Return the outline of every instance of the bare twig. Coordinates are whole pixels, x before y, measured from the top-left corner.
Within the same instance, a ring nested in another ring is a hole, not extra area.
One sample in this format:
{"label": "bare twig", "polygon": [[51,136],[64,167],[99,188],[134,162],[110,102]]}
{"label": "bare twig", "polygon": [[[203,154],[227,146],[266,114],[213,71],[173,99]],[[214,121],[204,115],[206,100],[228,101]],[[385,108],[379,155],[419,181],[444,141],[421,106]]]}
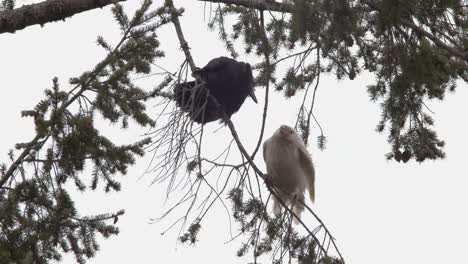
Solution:
{"label": "bare twig", "polygon": [[[261,145],[261,144],[263,137],[266,121],[268,109],[269,93],[270,74],[271,68],[270,59],[269,48],[265,48],[264,54],[265,60],[265,69],[267,78],[266,82],[265,91],[265,97],[263,113],[262,118],[262,124],[260,133],[257,144],[251,156],[253,160],[255,156]],[[262,18],[261,21],[260,29],[263,45],[264,47],[268,47],[269,45],[268,37],[267,36],[265,30],[264,20]]]}
{"label": "bare twig", "polygon": [[179,14],[173,4],[173,0],[166,0],[166,4],[168,5],[171,10],[172,17],[172,21],[175,27],[176,32],[182,49],[188,62],[192,72],[194,72],[196,68],[194,61],[189,50],[189,47],[186,40],[185,40],[180,23],[178,19]]}

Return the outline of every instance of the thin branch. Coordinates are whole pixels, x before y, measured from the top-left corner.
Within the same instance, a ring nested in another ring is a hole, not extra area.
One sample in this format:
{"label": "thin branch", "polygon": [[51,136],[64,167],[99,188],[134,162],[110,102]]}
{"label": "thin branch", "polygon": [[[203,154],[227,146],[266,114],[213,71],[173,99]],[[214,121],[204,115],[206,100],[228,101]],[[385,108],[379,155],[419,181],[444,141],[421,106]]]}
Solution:
{"label": "thin branch", "polygon": [[189,48],[184,36],[182,30],[178,17],[180,15],[177,10],[174,6],[172,0],[166,0],[166,5],[170,8],[172,17],[172,21],[175,27],[176,31],[182,50],[183,50],[188,63],[190,66],[192,72],[194,72],[196,68],[194,61],[189,50]]}
{"label": "thin branch", "polygon": [[[97,76],[99,72],[107,66],[109,62],[113,57],[115,53],[123,44],[127,38],[130,31],[132,28],[131,26],[124,34],[122,38],[115,48],[111,51],[105,59],[96,66],[94,70],[90,74],[87,80],[83,84],[77,85],[77,87],[81,86],[80,90],[77,92],[69,99],[62,104],[59,109],[55,110],[55,115],[59,115],[63,114],[66,109],[74,102],[81,97],[84,92],[88,90],[89,85]],[[2,187],[9,178],[10,178],[21,163],[24,162],[25,157],[30,153],[33,148],[38,148],[39,150],[38,144],[44,144],[48,138],[47,133],[43,134],[37,134],[31,142],[27,143],[25,148],[21,154],[9,168],[7,172],[3,176],[0,180],[0,187]],[[47,138],[43,142],[39,142],[40,138],[41,139],[45,137]]]}
{"label": "thin branch", "polygon": [[[270,74],[271,68],[270,59],[269,48],[265,48],[264,54],[265,60],[266,79],[265,94],[264,106],[262,120],[262,124],[260,134],[258,140],[258,142],[251,156],[253,160],[255,156],[261,145],[262,140],[263,138],[266,121],[268,109],[269,95]],[[267,35],[265,29],[264,21],[265,20],[261,19],[261,26],[260,31],[264,47],[268,47],[269,43]]]}
{"label": "thin branch", "polygon": [[[313,114],[313,110],[315,102],[316,94],[320,81],[320,75],[321,71],[320,67],[320,49],[317,49],[317,67],[318,71],[316,79],[316,82],[313,93],[311,105],[308,115],[307,122],[308,133],[310,133],[310,119],[312,115],[313,115],[314,119],[319,127],[321,131],[321,135],[323,136],[323,132],[322,128],[320,124],[317,120]],[[305,141],[306,145],[307,145],[307,140]],[[308,138],[309,137],[305,138],[308,139]]]}
{"label": "thin branch", "polygon": [[272,66],[276,66],[274,65],[278,64],[283,61],[297,56],[302,55],[309,52],[309,51],[317,48],[317,46],[313,46],[312,44],[314,43],[311,43],[308,48],[302,51],[292,54],[286,56],[281,58],[276,61],[272,63]]}
{"label": "thin branch", "polygon": [[23,161],[28,154],[29,156],[29,154],[33,147],[35,147],[39,140],[45,136],[43,135],[37,134],[33,140],[27,144],[27,145],[23,151],[20,155],[9,168],[7,171],[0,180],[0,187],[2,187],[13,174],[18,167]]}
{"label": "thin branch", "polygon": [[402,24],[412,29],[422,35],[423,35],[431,40],[438,46],[446,50],[456,57],[458,57],[461,59],[468,60],[468,52],[463,52],[454,48],[449,46],[443,42],[437,37],[420,27],[419,27],[412,22],[408,20],[405,18],[401,18],[400,20]]}

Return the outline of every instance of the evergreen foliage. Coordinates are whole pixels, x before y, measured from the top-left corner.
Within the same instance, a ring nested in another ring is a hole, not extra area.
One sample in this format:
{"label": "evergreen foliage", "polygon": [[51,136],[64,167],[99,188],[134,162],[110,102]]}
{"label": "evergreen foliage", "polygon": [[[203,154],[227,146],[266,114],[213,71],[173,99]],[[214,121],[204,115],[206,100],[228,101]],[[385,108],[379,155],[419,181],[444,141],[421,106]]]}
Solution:
{"label": "evergreen foliage", "polygon": [[2,0],[0,4],[0,11],[3,10],[12,10],[14,8],[15,4],[15,0]]}
{"label": "evergreen foliage", "polygon": [[[260,55],[267,51],[273,60],[270,79],[275,85],[276,90],[283,90],[286,97],[296,96],[298,91],[307,89],[308,85],[318,81],[321,73],[332,73],[339,79],[348,78],[352,80],[363,71],[375,72],[377,82],[367,88],[372,101],[381,101],[382,117],[376,131],[382,132],[386,130],[392,151],[385,156],[390,159],[407,161],[411,158],[421,162],[427,159],[438,159],[446,157],[443,149],[444,141],[440,140],[433,128],[434,122],[424,102],[435,99],[442,100],[447,92],[455,90],[457,80],[468,81],[468,55],[466,51],[468,47],[468,10],[466,1],[384,0],[380,1],[312,0],[297,0],[288,5],[291,15],[272,15],[271,19],[266,19],[265,29],[268,35],[268,44],[262,43],[262,31],[258,27],[261,16],[256,9],[235,5],[229,5],[216,9],[216,15],[209,24],[212,28],[217,26],[220,33],[220,39],[225,42],[230,52],[236,56],[233,44],[236,39],[242,38],[245,52]],[[290,58],[297,60],[285,71],[283,78],[278,78],[274,73],[279,63]],[[231,35],[224,22],[229,14],[237,17],[238,21],[231,26]],[[258,85],[265,85],[265,77],[261,72],[257,79]],[[305,124],[306,131],[304,136],[308,136],[308,123],[307,119],[297,123]],[[304,49],[297,53],[292,53],[301,48]],[[264,67],[259,63],[258,68]],[[306,114],[299,118],[306,118]]]}
{"label": "evergreen foliage", "polygon": [[269,199],[264,203],[261,199],[255,198],[249,198],[245,200],[243,190],[236,188],[231,190],[228,197],[232,201],[234,219],[239,222],[241,232],[248,234],[248,238],[237,252],[237,256],[241,257],[251,251],[256,264],[257,258],[266,254],[272,254],[272,263],[282,263],[286,260],[297,259],[298,263],[302,264],[311,263],[328,263],[341,263],[338,258],[330,257],[319,244],[312,235],[301,235],[291,226],[292,218],[287,214],[279,214],[271,217],[266,209]]}
{"label": "evergreen foliage", "polygon": [[[330,233],[311,209],[306,208],[319,222],[318,228],[311,230],[304,223],[305,235],[291,227],[292,211],[287,209],[284,214],[272,216],[266,211],[271,195],[276,195],[269,186],[270,196],[263,200],[260,179],[265,177],[252,161],[260,148],[268,105],[266,99],[262,129],[257,146],[250,156],[243,147],[230,121],[226,122],[242,154],[242,163],[233,165],[226,162],[231,144],[226,143],[226,156],[222,163],[204,157],[202,151],[203,128],[196,130],[183,114],[175,112],[162,127],[155,128],[157,136],[127,145],[117,145],[99,131],[94,123],[98,114],[111,123],[118,123],[126,130],[131,120],[142,126],[155,127],[155,119],[146,113],[146,100],[156,97],[167,99],[173,106],[173,84],[179,82],[188,64],[193,68],[188,45],[180,32],[178,18],[185,10],[175,8],[171,0],[167,0],[155,11],[150,10],[151,1],[145,0],[132,18],[127,16],[120,5],[114,5],[113,14],[123,35],[115,47],[99,36],[97,42],[108,55],[92,69],[69,81],[72,88],[68,92],[61,89],[57,78],[53,79],[52,88],[45,90],[45,97],[31,110],[23,111],[22,116],[34,118],[36,136],[30,142],[20,143],[10,153],[11,162],[0,166],[0,263],[47,263],[51,260],[60,260],[63,252],[73,253],[80,264],[93,257],[99,248],[96,238],[98,234],[106,238],[119,232],[115,224],[124,211],[83,217],[76,209],[69,192],[71,183],[80,191],[95,190],[101,185],[106,192],[121,190],[116,174],[124,174],[149,144],[157,150],[166,146],[167,150],[155,170],[155,181],[168,181],[169,192],[182,182],[190,183],[186,194],[174,208],[190,200],[190,207],[183,219],[182,229],[197,201],[198,193],[202,186],[208,188],[210,194],[199,204],[200,212],[179,240],[194,245],[201,230],[203,218],[217,200],[222,200],[232,174],[237,176],[236,184],[228,194],[232,214],[245,240],[237,253],[238,257],[252,254],[255,264],[258,258],[270,254],[273,263],[282,263],[294,259],[301,263],[344,263]],[[458,80],[468,81],[468,10],[466,1],[404,0],[324,0],[266,1],[255,7],[256,1],[242,5],[246,1],[223,0],[237,5],[218,5],[208,24],[210,28],[217,29],[221,40],[232,57],[239,57],[239,41],[245,53],[257,55],[261,60],[255,65],[257,86],[265,86],[267,97],[270,85],[286,97],[303,96],[302,104],[298,108],[297,129],[307,144],[313,120],[322,132],[317,141],[319,149],[325,148],[327,140],[313,111],[316,93],[322,74],[332,74],[338,79],[353,79],[364,71],[375,73],[376,82],[366,88],[371,100],[381,104],[381,119],[376,130],[387,133],[391,151],[385,157],[399,161],[437,159],[445,158],[444,143],[434,130],[434,120],[425,102],[436,99],[443,100],[447,92],[454,92]],[[156,59],[163,56],[155,31],[169,22],[173,22],[187,60],[181,66],[177,75],[169,74],[151,91],[146,91],[132,83],[131,74],[149,74]],[[220,191],[211,185],[206,176],[218,167],[231,169]],[[187,168],[186,179],[177,179],[178,170],[185,161]],[[325,244],[333,244],[340,258],[331,257]],[[13,9],[14,0],[2,0],[2,9]],[[91,170],[91,183],[83,182],[81,175]],[[270,5],[282,6],[282,12],[267,12]],[[321,242],[317,239],[319,231],[324,234]],[[194,148],[186,147],[193,142]]]}
{"label": "evergreen foliage", "polygon": [[[161,10],[149,11],[151,1],[144,1],[133,17],[127,17],[120,5],[113,7],[113,14],[121,29],[122,38],[114,48],[101,37],[96,42],[107,51],[107,56],[92,69],[75,78],[71,78],[69,83],[73,88],[67,92],[60,89],[58,79],[54,77],[52,88],[45,91],[45,97],[31,111],[23,111],[22,116],[34,118],[36,137],[30,142],[16,144],[16,150],[22,153],[17,157],[11,152],[12,163],[9,168],[4,164],[0,173],[0,263],[47,263],[51,260],[60,260],[62,252],[72,252],[78,263],[85,263],[86,259],[93,257],[99,248],[96,238],[97,233],[106,238],[119,232],[115,224],[124,211],[88,216],[83,216],[77,211],[68,191],[71,181],[79,191],[88,190],[88,184],[92,191],[102,185],[105,191],[120,191],[121,185],[114,175],[127,173],[127,167],[135,163],[135,156],[142,156],[146,145],[150,142],[149,137],[129,145],[117,145],[99,132],[94,123],[96,113],[112,123],[120,122],[122,128],[128,128],[128,121],[132,120],[142,126],[154,126],[155,122],[146,112],[146,107],[143,100],[152,95],[134,84],[129,76],[133,73],[149,73],[153,60],[164,55],[158,48],[159,44],[155,34],[157,28],[167,22]],[[92,173],[92,179],[90,183],[83,182],[80,177],[87,167]]]}
{"label": "evergreen foliage", "polygon": [[[376,82],[367,88],[371,101],[381,102],[382,118],[377,127],[378,132],[386,132],[392,151],[386,155],[387,159],[406,162],[413,158],[416,162],[445,158],[444,143],[433,129],[434,121],[425,102],[435,99],[443,100],[446,93],[455,91],[457,80],[468,82],[468,11],[466,1],[428,1],[420,0],[402,1],[384,0],[380,1],[302,0],[276,2],[268,1],[258,4],[234,0],[222,2],[231,4],[217,6],[207,26],[218,30],[220,39],[234,58],[240,55],[236,43],[241,41],[244,53],[252,53],[263,59],[254,67],[257,71],[256,84],[268,88],[271,83],[276,91],[283,91],[286,98],[303,95],[296,126],[307,144],[313,118],[322,132],[318,139],[318,147],[323,150],[327,140],[318,121],[312,112],[321,74],[334,74],[337,79],[347,78],[352,80],[363,71],[375,72]],[[236,186],[229,194],[233,216],[246,240],[238,252],[238,256],[243,256],[250,252],[256,264],[258,257],[266,253],[271,254],[272,263],[281,263],[295,259],[300,263],[341,263],[344,259],[331,257],[316,239],[317,229],[302,236],[290,227],[291,212],[272,218],[265,212],[269,199],[262,201],[260,187],[257,194],[250,182],[263,176],[255,169],[255,176],[250,175],[248,171],[237,171],[240,176]],[[180,241],[194,243],[202,219],[197,218]],[[266,13],[269,7],[274,8],[280,4],[287,13]],[[203,176],[201,158],[198,167],[192,164],[191,170],[198,170],[197,174]],[[335,243],[327,229],[323,239]],[[224,165],[236,170],[246,164]],[[293,62],[280,69],[280,64],[289,60]],[[318,229],[325,228],[321,220]]]}

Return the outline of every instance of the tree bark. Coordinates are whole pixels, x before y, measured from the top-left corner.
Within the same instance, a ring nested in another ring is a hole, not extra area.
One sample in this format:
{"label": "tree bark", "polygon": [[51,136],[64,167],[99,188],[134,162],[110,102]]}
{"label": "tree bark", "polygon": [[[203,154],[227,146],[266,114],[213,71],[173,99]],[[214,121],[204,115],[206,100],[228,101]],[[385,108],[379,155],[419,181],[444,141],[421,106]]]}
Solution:
{"label": "tree bark", "polygon": [[97,8],[101,8],[115,2],[126,1],[124,0],[48,0],[35,4],[27,5],[11,10],[7,10],[0,12],[0,34],[7,32],[14,33],[15,31],[23,29],[29,26],[38,24],[43,25],[47,23],[63,20],[76,14]]}

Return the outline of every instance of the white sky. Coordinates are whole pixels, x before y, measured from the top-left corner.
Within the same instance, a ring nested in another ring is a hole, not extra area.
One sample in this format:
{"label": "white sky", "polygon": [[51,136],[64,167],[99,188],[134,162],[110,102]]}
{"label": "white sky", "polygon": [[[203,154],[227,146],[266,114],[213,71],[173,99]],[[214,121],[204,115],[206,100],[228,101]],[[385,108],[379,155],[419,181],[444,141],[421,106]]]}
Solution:
{"label": "white sky", "polygon": [[[385,136],[373,132],[381,114],[378,105],[369,101],[365,86],[373,82],[372,75],[364,74],[355,80],[338,82],[332,77],[322,79],[315,107],[315,112],[325,130],[328,140],[327,150],[320,152],[314,143],[309,147],[316,165],[317,174],[316,201],[313,207],[334,235],[348,264],[467,263],[468,231],[466,205],[468,198],[467,188],[466,149],[468,145],[466,120],[460,115],[468,112],[466,84],[460,84],[455,95],[449,94],[443,102],[430,102],[429,106],[436,114],[436,126],[440,137],[446,141],[447,158],[442,161],[405,164],[385,161],[384,155],[389,149]],[[89,69],[103,57],[103,51],[95,45],[96,36],[102,35],[111,42],[118,39],[118,29],[107,7],[75,16],[62,22],[31,27],[13,34],[0,34],[0,69],[3,94],[0,98],[0,120],[2,124],[0,144],[0,160],[5,162],[7,152],[15,143],[29,141],[33,136],[32,120],[20,117],[20,111],[30,109],[42,98],[44,89],[50,87],[52,77],[58,76],[63,89],[68,89],[67,80]],[[149,159],[144,157],[122,180],[123,190],[117,194],[105,195],[100,192],[75,195],[82,215],[126,209],[126,213],[119,221],[120,235],[100,242],[101,250],[87,263],[185,263],[189,261],[197,263],[245,263],[248,259],[235,258],[238,242],[223,244],[230,239],[226,213],[219,203],[203,222],[198,244],[194,247],[176,244],[177,229],[160,235],[180,214],[150,225],[150,218],[156,218],[169,208],[169,203],[164,204],[165,184],[148,186],[152,179],[150,174],[137,181],[148,165]],[[185,35],[197,64],[203,67],[212,57],[228,56],[216,33],[207,29],[203,3],[197,1],[175,1],[178,7],[183,2],[187,11],[181,20]],[[232,118],[245,144],[251,151],[257,139],[263,104],[264,89],[259,86],[257,90],[258,106],[248,98],[243,108]],[[282,94],[274,93],[271,100],[265,136],[269,137],[280,124],[294,125],[297,104],[282,98]],[[156,62],[173,72],[184,59],[171,24],[159,34],[162,48],[168,56]],[[143,131],[138,129],[120,131],[114,128],[104,130],[112,133],[110,137],[126,143],[138,140]],[[223,135],[229,135],[226,127],[216,134],[207,136],[212,138],[210,149],[230,143]],[[145,79],[142,83],[149,89],[157,84],[157,77]],[[216,123],[208,126],[208,131],[215,131],[220,126]],[[75,263],[74,259],[68,255],[62,263]],[[255,160],[263,170],[264,165],[260,155]],[[318,128],[314,127],[311,141],[318,135]],[[135,1],[124,5],[132,8],[137,5]],[[240,60],[255,62],[241,55]],[[205,11],[207,18],[209,10],[208,4]]]}

